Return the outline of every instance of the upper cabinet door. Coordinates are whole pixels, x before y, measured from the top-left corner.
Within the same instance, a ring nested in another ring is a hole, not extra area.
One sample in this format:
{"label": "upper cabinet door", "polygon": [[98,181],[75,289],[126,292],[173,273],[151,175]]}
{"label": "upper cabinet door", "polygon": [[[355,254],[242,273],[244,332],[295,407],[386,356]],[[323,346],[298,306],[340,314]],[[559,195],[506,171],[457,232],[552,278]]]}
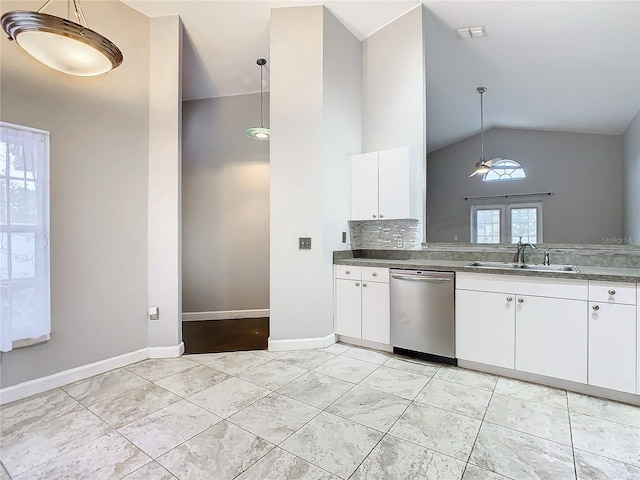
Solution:
{"label": "upper cabinet door", "polygon": [[379,198],[379,219],[401,219],[414,218],[416,213],[412,211],[412,202],[416,187],[412,188],[411,170],[412,165],[409,147],[378,152],[378,162],[379,168],[378,172]]}
{"label": "upper cabinet door", "polygon": [[350,208],[351,212],[350,217],[351,220],[378,220],[378,152],[364,154],[352,155],[350,159],[351,191]]}

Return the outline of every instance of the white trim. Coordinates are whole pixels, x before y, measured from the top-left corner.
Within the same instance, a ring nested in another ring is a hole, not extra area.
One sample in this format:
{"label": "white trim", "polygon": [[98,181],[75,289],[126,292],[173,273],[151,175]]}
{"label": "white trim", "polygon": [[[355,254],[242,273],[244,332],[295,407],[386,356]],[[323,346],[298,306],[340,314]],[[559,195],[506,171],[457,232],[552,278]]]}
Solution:
{"label": "white trim", "polygon": [[184,345],[182,341],[179,345],[164,347],[150,347],[74,368],[36,379],[27,381],[16,385],[0,389],[0,405],[2,405],[82,380],[104,373],[111,370],[123,367],[151,358],[173,358],[181,356],[184,352]]}
{"label": "white trim", "polygon": [[123,367],[149,358],[149,349],[145,348],[136,351],[67,370],[5,388],[0,390],[0,405],[15,401],[78,381],[115,369]]}
{"label": "white trim", "polygon": [[256,318],[269,317],[270,313],[270,309],[252,309],[248,310],[213,311],[203,312],[186,312],[182,314],[182,321],[220,320],[233,319]]}
{"label": "white trim", "polygon": [[350,337],[342,335],[337,335],[337,341],[339,342],[363,347],[373,349],[389,352],[393,352],[393,347],[390,345],[380,343],[367,340]]}
{"label": "white trim", "polygon": [[179,345],[163,347],[149,347],[149,353],[148,358],[175,358],[180,357],[184,352],[185,349],[183,341]]}
{"label": "white trim", "polygon": [[507,368],[484,364],[466,360],[458,359],[458,366],[464,368],[493,374],[548,386],[580,393],[587,395],[595,396],[640,406],[640,395],[624,392],[609,389],[555,378],[516,370]]}
{"label": "white trim", "polygon": [[22,130],[45,135],[50,138],[50,132],[46,130],[39,129],[32,127],[16,124],[11,123],[3,121],[0,121],[0,126],[3,126],[9,128]]}
{"label": "white trim", "polygon": [[333,333],[324,337],[294,339],[276,340],[268,339],[268,351],[283,351],[300,350],[324,348],[334,344],[336,341],[336,335]]}

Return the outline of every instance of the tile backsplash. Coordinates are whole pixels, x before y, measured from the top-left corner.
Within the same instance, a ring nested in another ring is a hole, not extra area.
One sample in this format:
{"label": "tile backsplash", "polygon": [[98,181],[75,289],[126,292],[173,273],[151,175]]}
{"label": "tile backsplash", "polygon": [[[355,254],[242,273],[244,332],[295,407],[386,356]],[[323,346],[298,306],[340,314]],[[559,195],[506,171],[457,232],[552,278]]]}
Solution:
{"label": "tile backsplash", "polygon": [[351,244],[351,249],[366,249],[370,248],[381,249],[400,249],[405,250],[420,249],[422,240],[422,224],[420,220],[406,219],[401,219],[397,220],[379,220],[349,221],[349,225]]}

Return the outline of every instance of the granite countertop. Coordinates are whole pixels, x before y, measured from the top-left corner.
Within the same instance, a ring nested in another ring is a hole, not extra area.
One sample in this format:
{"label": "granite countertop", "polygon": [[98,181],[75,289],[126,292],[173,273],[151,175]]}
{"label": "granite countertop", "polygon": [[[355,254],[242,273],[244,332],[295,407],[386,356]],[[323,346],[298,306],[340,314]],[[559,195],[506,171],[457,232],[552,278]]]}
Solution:
{"label": "granite countertop", "polygon": [[471,260],[463,260],[423,259],[418,258],[402,259],[348,258],[334,259],[334,264],[373,267],[413,269],[426,269],[436,271],[448,271],[520,276],[591,280],[640,283],[640,268],[609,267],[599,266],[586,266],[576,265],[580,272],[555,272],[512,269],[504,269],[473,267],[468,266]]}

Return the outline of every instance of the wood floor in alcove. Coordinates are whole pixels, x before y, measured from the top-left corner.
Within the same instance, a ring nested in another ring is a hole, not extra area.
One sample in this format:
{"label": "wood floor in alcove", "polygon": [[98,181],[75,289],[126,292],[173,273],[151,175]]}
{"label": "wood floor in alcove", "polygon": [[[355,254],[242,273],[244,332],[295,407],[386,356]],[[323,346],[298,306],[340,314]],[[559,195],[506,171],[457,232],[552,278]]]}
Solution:
{"label": "wood floor in alcove", "polygon": [[256,350],[264,350],[268,349],[269,325],[269,317],[258,318],[196,321],[187,321],[182,323],[183,335],[183,340],[185,347],[185,354],[213,353],[233,351]]}

